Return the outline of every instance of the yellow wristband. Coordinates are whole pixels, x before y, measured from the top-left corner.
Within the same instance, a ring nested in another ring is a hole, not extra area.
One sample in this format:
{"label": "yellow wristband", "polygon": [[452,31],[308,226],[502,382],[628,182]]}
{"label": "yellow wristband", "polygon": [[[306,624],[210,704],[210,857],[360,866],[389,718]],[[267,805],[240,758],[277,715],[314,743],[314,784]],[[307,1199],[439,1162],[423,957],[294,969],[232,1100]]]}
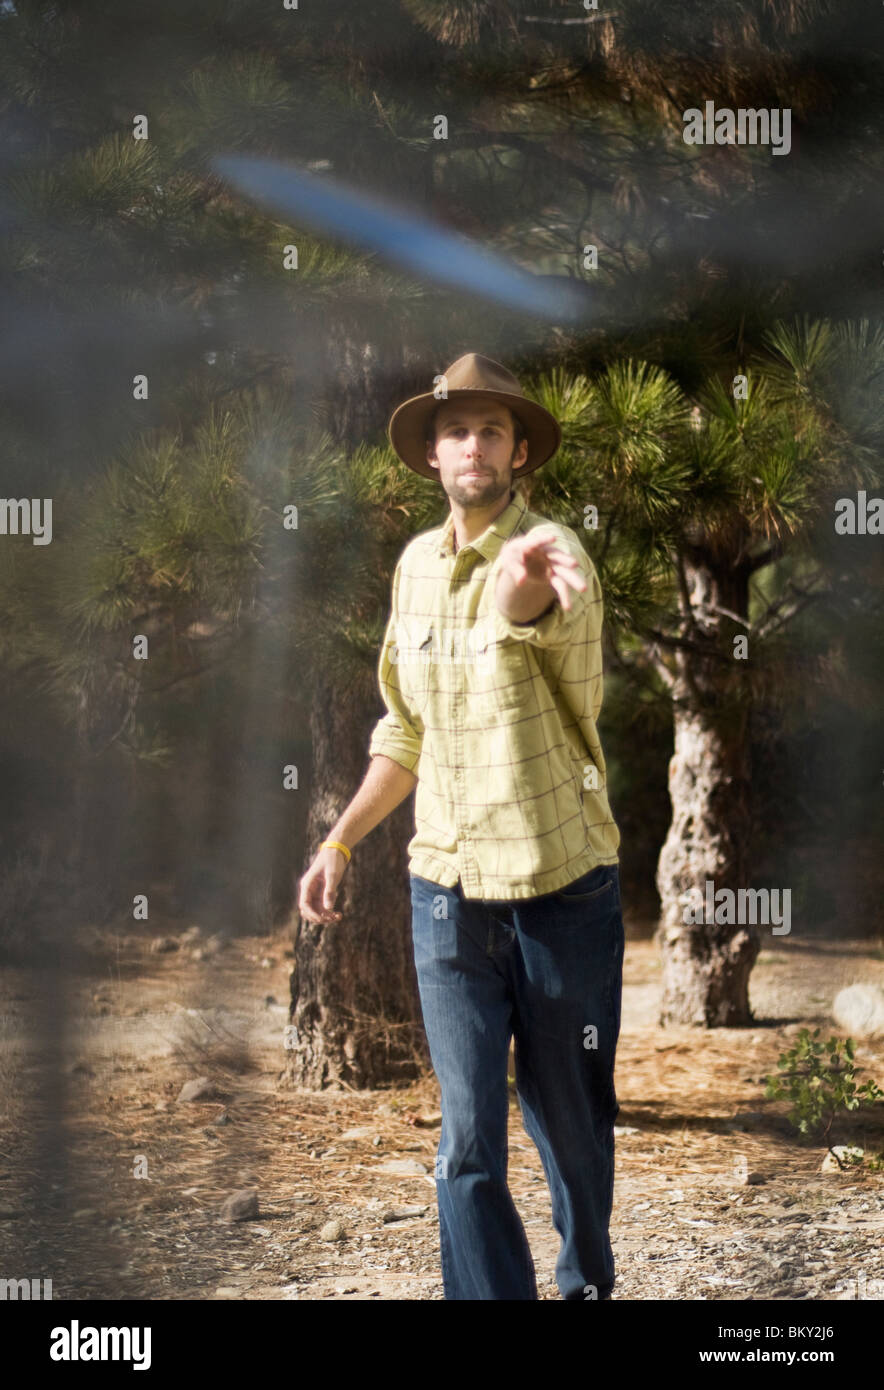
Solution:
{"label": "yellow wristband", "polygon": [[320,848],[331,847],[339,850],[343,852],[348,862],[351,860],[351,853],[347,846],[336,840],[327,840],[321,843]]}

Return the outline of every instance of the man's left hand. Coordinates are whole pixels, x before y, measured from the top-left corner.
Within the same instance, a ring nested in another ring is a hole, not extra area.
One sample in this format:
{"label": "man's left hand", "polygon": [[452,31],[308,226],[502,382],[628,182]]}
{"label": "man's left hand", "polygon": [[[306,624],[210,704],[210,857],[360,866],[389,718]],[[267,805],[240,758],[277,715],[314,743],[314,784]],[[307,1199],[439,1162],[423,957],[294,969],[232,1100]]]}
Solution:
{"label": "man's left hand", "polygon": [[515,538],[505,543],[500,552],[500,564],[496,595],[498,605],[505,614],[516,621],[523,621],[546,608],[554,597],[558,597],[565,611],[571,608],[569,590],[585,591],[588,585],[580,572],[578,559],[560,547],[559,538],[538,527],[525,536]]}

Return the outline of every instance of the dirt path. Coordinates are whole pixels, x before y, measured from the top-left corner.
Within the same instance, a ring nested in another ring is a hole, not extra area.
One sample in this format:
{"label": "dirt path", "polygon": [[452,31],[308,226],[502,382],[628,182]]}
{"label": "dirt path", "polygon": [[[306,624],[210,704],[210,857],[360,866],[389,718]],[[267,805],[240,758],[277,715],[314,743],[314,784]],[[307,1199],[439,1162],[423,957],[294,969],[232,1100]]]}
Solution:
{"label": "dirt path", "polygon": [[[219,943],[197,928],[154,924],[122,934],[81,932],[80,968],[68,978],[65,999],[46,999],[46,976],[25,968],[4,970],[0,1008],[0,1225],[6,1277],[52,1277],[55,1298],[441,1299],[433,1166],[438,1136],[438,1091],[432,1074],[408,1091],[301,1093],[280,1084],[290,956],[287,934]],[[620,1101],[613,1234],[617,1268],[616,1299],[815,1299],[884,1297],[884,1176],[819,1172],[823,1149],[798,1146],[778,1104],[763,1099],[763,1077],[804,1022],[830,1032],[828,1010],[837,987],[860,979],[884,982],[884,951],[876,944],[780,939],[766,947],[752,976],[752,1003],[759,1022],[752,1030],[661,1030],[655,1026],[660,974],[657,948],[647,940],[628,939],[616,1090]],[[510,1182],[534,1252],[541,1298],[559,1298],[553,1275],[558,1245],[539,1156],[524,1132],[513,1093],[510,1132]],[[218,1219],[223,1199],[243,1187],[259,1190],[258,1217],[233,1224]],[[848,1137],[884,1149],[884,1121],[853,1117]],[[218,1098],[177,1104],[182,1083],[206,1075],[216,1084]],[[884,1087],[884,1047],[859,1044],[858,1064]],[[52,1026],[36,1039],[28,1031],[40,1013]],[[160,935],[178,949],[151,950]],[[55,1125],[66,1117],[67,1140]]]}

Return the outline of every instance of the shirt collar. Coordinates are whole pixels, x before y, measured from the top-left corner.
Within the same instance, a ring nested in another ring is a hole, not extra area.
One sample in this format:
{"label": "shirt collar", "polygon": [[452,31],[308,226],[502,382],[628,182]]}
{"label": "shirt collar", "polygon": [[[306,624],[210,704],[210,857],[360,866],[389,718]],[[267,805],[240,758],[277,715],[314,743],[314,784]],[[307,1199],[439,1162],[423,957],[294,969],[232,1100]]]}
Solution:
{"label": "shirt collar", "polygon": [[[527,505],[523,497],[512,491],[510,502],[480,536],[461,547],[458,552],[470,548],[476,551],[485,558],[493,561],[504,543],[513,536],[527,510]],[[450,513],[441,531],[438,547],[439,555],[448,556],[454,555],[454,516]]]}

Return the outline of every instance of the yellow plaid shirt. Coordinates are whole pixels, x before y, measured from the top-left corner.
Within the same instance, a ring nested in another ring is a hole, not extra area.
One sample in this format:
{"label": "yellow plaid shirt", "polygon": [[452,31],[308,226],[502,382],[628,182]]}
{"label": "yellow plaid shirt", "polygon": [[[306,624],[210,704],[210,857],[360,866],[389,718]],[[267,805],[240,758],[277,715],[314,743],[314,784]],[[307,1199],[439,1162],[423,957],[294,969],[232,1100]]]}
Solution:
{"label": "yellow plaid shirt", "polygon": [[[596,725],[603,694],[601,639],[603,603],[598,574],[574,531],[528,510],[524,498],[513,492],[509,504],[479,537],[454,552],[453,520],[413,538],[400,556],[392,581],[392,607],[379,662],[379,688],[388,711],[372,732],[369,755],[383,754],[417,775],[415,810],[416,832],[408,845],[411,873],[451,888],[460,880],[465,899],[516,900],[552,892],[602,864],[617,863],[620,837],[607,801],[605,764]],[[587,591],[569,589],[571,608],[564,611],[558,598],[534,623],[511,623],[494,603],[499,554],[505,541],[541,525],[554,530],[564,549],[577,556]]]}

